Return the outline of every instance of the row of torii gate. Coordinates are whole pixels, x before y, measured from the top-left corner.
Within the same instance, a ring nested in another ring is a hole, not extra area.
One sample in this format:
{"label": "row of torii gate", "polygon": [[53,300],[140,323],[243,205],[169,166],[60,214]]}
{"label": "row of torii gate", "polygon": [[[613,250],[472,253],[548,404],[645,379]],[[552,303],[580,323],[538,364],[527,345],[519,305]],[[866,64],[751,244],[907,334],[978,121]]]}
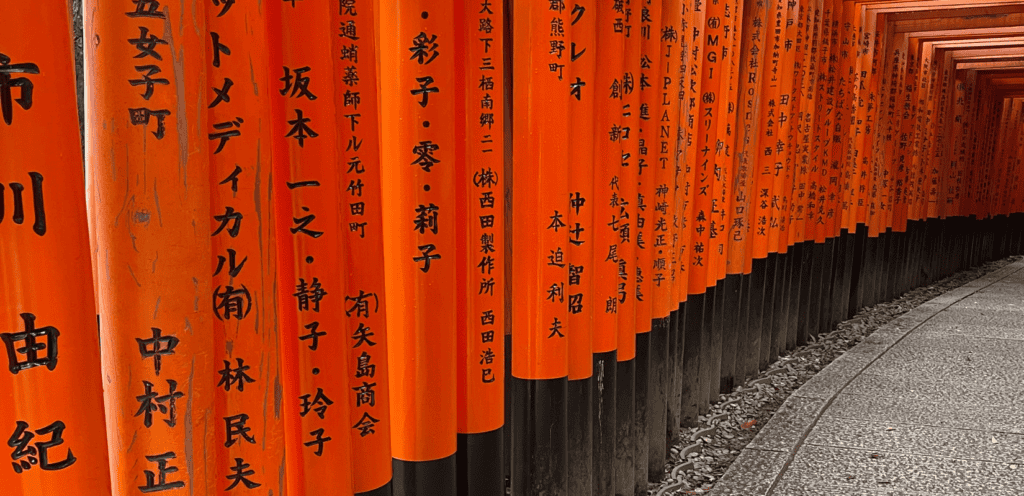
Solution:
{"label": "row of torii gate", "polygon": [[647,482],[663,478],[668,447],[722,394],[759,373],[780,355],[863,308],[976,263],[1022,251],[1021,152],[1024,140],[1024,2],[781,0],[264,0],[84,0],[84,95],[77,96],[71,14],[67,2],[0,3],[0,296],[0,440],[7,440],[0,485],[13,496],[135,494],[386,495],[577,495],[646,494]]}

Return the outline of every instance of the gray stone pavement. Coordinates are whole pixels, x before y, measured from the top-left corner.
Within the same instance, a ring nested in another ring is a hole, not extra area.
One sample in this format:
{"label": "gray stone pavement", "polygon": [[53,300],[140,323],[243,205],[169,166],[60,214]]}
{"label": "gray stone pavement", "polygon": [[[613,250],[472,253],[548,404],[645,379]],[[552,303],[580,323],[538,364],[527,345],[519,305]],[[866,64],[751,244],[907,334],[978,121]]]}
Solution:
{"label": "gray stone pavement", "polygon": [[891,321],[834,361],[794,393],[742,453],[711,492],[716,495],[773,496],[822,495],[1024,495],[1024,261],[1019,261],[942,295]]}

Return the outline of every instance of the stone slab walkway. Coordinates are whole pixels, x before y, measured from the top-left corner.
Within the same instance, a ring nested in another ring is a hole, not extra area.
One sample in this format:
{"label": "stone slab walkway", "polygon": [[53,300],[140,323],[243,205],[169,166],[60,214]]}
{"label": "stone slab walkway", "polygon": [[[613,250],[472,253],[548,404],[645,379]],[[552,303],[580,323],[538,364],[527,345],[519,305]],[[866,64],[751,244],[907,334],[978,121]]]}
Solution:
{"label": "stone slab walkway", "polygon": [[889,322],[837,359],[795,392],[736,460],[710,494],[754,496],[841,495],[1024,495],[1024,261],[1018,261],[940,296]]}

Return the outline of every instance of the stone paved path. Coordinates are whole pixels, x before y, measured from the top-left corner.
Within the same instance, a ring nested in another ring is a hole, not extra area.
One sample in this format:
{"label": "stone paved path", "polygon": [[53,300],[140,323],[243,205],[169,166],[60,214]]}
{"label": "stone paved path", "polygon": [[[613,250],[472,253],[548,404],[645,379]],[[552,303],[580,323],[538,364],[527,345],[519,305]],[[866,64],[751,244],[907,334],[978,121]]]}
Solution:
{"label": "stone paved path", "polygon": [[938,297],[888,323],[829,365],[793,394],[733,464],[710,494],[754,496],[841,495],[1024,495],[1024,261],[1019,261]]}

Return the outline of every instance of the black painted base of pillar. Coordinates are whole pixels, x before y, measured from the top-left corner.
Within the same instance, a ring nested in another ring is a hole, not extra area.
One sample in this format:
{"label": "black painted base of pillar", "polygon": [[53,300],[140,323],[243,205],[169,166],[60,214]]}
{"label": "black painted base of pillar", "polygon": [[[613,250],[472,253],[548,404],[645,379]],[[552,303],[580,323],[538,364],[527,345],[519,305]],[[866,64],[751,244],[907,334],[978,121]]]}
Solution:
{"label": "black painted base of pillar", "polygon": [[617,361],[616,422],[615,482],[616,496],[628,496],[634,494],[636,469],[634,460],[636,449],[635,428],[635,398],[634,394],[635,378],[635,360]]}
{"label": "black painted base of pillar", "polygon": [[617,352],[594,353],[592,389],[593,435],[593,495],[598,496],[615,496],[615,470],[617,415],[616,399],[617,369]]}
{"label": "black painted base of pillar", "polygon": [[737,311],[737,347],[735,363],[735,372],[734,387],[743,383],[750,377],[752,377],[750,359],[754,352],[755,341],[752,334],[750,320],[750,315],[752,284],[752,278],[750,274],[741,274],[740,279],[740,304]]}
{"label": "black painted base of pillar", "polygon": [[845,306],[841,301],[843,297],[845,256],[846,237],[846,231],[842,230],[838,236],[829,240],[832,242],[833,258],[832,268],[830,276],[831,288],[828,300],[829,310],[827,313],[827,327],[830,331],[835,328],[838,323],[844,320],[841,315]]}
{"label": "black painted base of pillar", "polygon": [[504,428],[499,428],[488,432],[469,434],[458,434],[456,455],[457,469],[457,495],[462,496],[472,496],[490,494],[499,494],[504,491],[505,483],[505,476],[502,461],[503,454]]}
{"label": "black painted base of pillar", "polygon": [[821,302],[818,319],[818,333],[830,333],[833,327],[832,318],[832,292],[834,288],[835,276],[835,238],[826,238],[823,248],[824,252],[824,260],[821,272],[822,281],[821,284]]}
{"label": "black painted base of pillar", "polygon": [[765,370],[772,360],[771,355],[774,326],[775,304],[776,294],[782,286],[779,283],[778,279],[779,275],[778,270],[778,258],[777,254],[769,253],[766,259],[765,274],[765,282],[762,323],[761,346],[759,365],[759,370]]}
{"label": "black painted base of pillar", "polygon": [[676,311],[670,312],[668,335],[669,333],[668,370],[668,380],[666,418],[666,446],[673,446],[678,443],[681,437],[682,414],[683,360],[683,354],[685,345],[684,324],[687,303],[680,303]]}
{"label": "black painted base of pillar", "polygon": [[714,315],[716,292],[716,286],[706,288],[704,295],[704,309],[702,317],[701,334],[699,386],[701,392],[701,396],[698,406],[699,414],[705,414],[710,410],[711,388],[714,359]]}
{"label": "black painted base of pillar", "polygon": [[[364,492],[359,493],[355,493],[355,496],[393,496],[393,487],[392,482],[388,482],[388,483],[381,487],[376,489]],[[503,480],[501,489],[503,490]]]}
{"label": "black painted base of pillar", "polygon": [[771,317],[772,325],[768,362],[771,363],[778,359],[780,352],[784,347],[784,337],[788,323],[788,306],[787,293],[789,289],[789,272],[794,263],[784,255],[776,255],[776,283],[772,293],[773,304]]}
{"label": "black painted base of pillar", "polygon": [[506,492],[511,490],[512,432],[512,412],[516,404],[516,399],[513,395],[513,391],[512,382],[513,378],[511,370],[512,359],[511,355],[512,345],[511,335],[506,334],[504,337],[504,350],[505,360],[504,364],[505,376],[504,387],[505,413],[503,435],[503,469],[505,480],[505,488]]}
{"label": "black painted base of pillar", "polygon": [[809,310],[811,297],[814,297],[811,284],[814,249],[814,240],[801,243],[799,250],[800,257],[799,268],[799,302],[797,310],[798,316],[798,321],[794,343],[797,347],[806,343],[809,335]]}
{"label": "black painted base of pillar", "polygon": [[826,272],[826,245],[823,243],[813,243],[812,248],[812,258],[811,277],[810,281],[812,298],[809,300],[808,313],[808,337],[817,337],[822,332],[821,315],[824,308],[824,302],[823,297],[826,293],[825,287],[826,281],[824,275]]}
{"label": "black painted base of pillar", "polygon": [[456,496],[456,454],[438,460],[413,462],[393,459],[393,472],[392,487],[394,496]]}
{"label": "black painted base of pillar", "polygon": [[643,485],[646,495],[646,482],[661,482],[668,453],[667,436],[667,417],[669,404],[670,364],[669,356],[670,346],[670,331],[671,315],[667,317],[653,320],[650,335],[649,371],[647,397],[647,421],[648,425],[647,440],[647,478]]}
{"label": "black painted base of pillar", "polygon": [[594,462],[593,447],[593,388],[594,376],[586,379],[572,380],[568,381],[568,403],[567,407],[568,417],[568,496],[591,496],[593,492],[593,466]]}
{"label": "black painted base of pillar", "polygon": [[847,319],[855,312],[851,307],[851,301],[850,297],[853,287],[854,272],[853,268],[856,261],[857,241],[857,236],[856,232],[846,232],[843,242],[844,261],[844,265],[842,269],[842,293],[838,295],[837,300],[840,310],[837,316],[837,323]]}
{"label": "black painted base of pillar", "polygon": [[722,351],[720,361],[720,379],[719,390],[720,394],[727,394],[733,391],[738,373],[737,366],[740,347],[741,332],[740,325],[741,318],[743,278],[738,274],[730,274],[722,282],[722,310],[721,314],[722,322]]}
{"label": "black painted base of pillar", "polygon": [[802,282],[800,277],[803,260],[804,244],[799,242],[790,248],[786,256],[794,260],[789,265],[786,276],[787,280],[786,294],[787,308],[787,317],[784,323],[784,349],[788,350],[796,346],[799,327],[802,319],[799,312],[801,298]]}
{"label": "black painted base of pillar", "polygon": [[634,444],[634,495],[639,496],[647,496],[649,446],[651,433],[650,418],[650,380],[652,371],[651,366],[651,331],[644,333],[636,334],[636,353],[634,373],[634,417],[633,434]]}
{"label": "black painted base of pillar", "polygon": [[765,323],[766,307],[770,307],[770,298],[765,298],[770,287],[767,282],[768,266],[768,258],[764,259],[756,259],[752,260],[751,285],[751,293],[748,320],[749,333],[751,337],[751,352],[748,358],[748,375],[755,376],[767,365],[767,346],[765,342],[765,337],[767,333]]}
{"label": "black painted base of pillar", "polygon": [[703,391],[699,382],[702,345],[702,334],[705,294],[688,295],[684,318],[682,323],[684,346],[682,346],[681,395],[681,412],[680,425],[686,427],[692,427],[697,425],[700,405],[704,400]]}
{"label": "black painted base of pillar", "polygon": [[846,319],[853,317],[862,307],[862,296],[863,268],[865,256],[865,246],[867,238],[867,227],[860,223],[853,235],[854,239],[853,244],[853,255],[850,262],[852,264],[850,276],[850,286],[848,294],[848,302]]}
{"label": "black painted base of pillar", "polygon": [[714,289],[714,304],[711,328],[710,369],[708,386],[709,390],[708,404],[719,402],[721,393],[720,384],[722,373],[722,362],[725,340],[724,319],[725,301],[724,280],[719,280]]}
{"label": "black painted base of pillar", "polygon": [[780,264],[778,270],[779,276],[783,285],[773,327],[773,353],[775,357],[789,349],[789,339],[795,339],[796,333],[796,318],[794,314],[798,307],[799,261],[794,255],[792,246],[786,253],[779,255]]}
{"label": "black painted base of pillar", "polygon": [[511,485],[513,496],[523,496],[545,494],[556,496],[566,495],[568,484],[568,445],[567,408],[568,378],[540,379],[536,380],[513,378],[511,382],[516,403],[512,413],[512,440]]}

